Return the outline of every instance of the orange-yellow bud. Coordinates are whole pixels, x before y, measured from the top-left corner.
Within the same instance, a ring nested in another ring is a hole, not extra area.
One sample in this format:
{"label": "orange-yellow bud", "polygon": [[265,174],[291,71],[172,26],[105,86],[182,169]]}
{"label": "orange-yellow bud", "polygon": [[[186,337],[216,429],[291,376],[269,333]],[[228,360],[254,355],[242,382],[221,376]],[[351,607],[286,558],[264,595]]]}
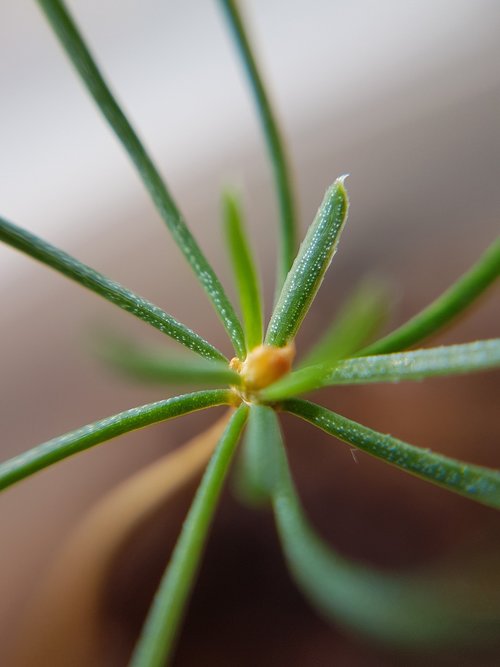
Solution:
{"label": "orange-yellow bud", "polygon": [[293,344],[289,344],[283,347],[278,347],[262,344],[251,350],[251,351],[243,362],[235,359],[231,361],[231,367],[242,375],[245,388],[250,391],[256,391],[265,388],[279,379],[290,371],[295,354],[295,348]]}

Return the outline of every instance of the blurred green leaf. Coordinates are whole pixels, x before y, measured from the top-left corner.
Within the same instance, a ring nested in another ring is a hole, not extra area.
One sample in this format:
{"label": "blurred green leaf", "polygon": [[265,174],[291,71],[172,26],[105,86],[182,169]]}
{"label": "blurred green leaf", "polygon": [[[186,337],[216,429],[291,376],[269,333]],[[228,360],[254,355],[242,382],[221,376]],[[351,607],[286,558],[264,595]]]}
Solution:
{"label": "blurred green leaf", "polygon": [[257,273],[256,267],[244,226],[243,221],[241,204],[235,196],[229,193],[225,193],[223,199],[225,237],[229,251],[242,311],[247,352],[262,343],[263,335],[263,322],[260,284]]}
{"label": "blurred green leaf", "polygon": [[280,230],[281,234],[276,282],[276,296],[279,294],[295,256],[297,243],[296,214],[290,173],[283,141],[261,76],[258,69],[242,19],[235,0],[219,0],[226,15],[252,89],[269,153],[272,163],[280,210]]}
{"label": "blurred green leaf", "polygon": [[262,448],[266,447],[269,440],[273,435],[277,423],[273,411],[254,404],[250,406],[248,422],[239,458],[235,467],[234,482],[235,491],[238,498],[247,505],[259,507],[269,502],[272,483],[268,478],[268,474],[273,472],[268,467],[269,454],[262,456]]}
{"label": "blurred green leaf", "polygon": [[300,368],[319,364],[332,365],[338,360],[353,356],[368,340],[372,339],[386,319],[389,307],[389,298],[387,286],[378,279],[365,279],[355,288],[334,318],[329,327],[318,341],[300,362]]}
{"label": "blurred green leaf", "polygon": [[386,336],[364,348],[359,355],[373,355],[394,352],[408,348],[436,333],[443,327],[447,325],[475,301],[500,275],[500,238],[497,238],[488,248],[472,268],[454,283],[450,288],[423,310],[404,324]]}
{"label": "blurred green leaf", "polygon": [[206,359],[191,355],[175,353],[171,350],[152,350],[118,337],[106,336],[97,341],[96,349],[98,356],[117,371],[134,379],[156,384],[183,386],[190,385],[215,387],[240,384],[241,376],[230,368],[227,362]]}
{"label": "blurred green leaf", "polygon": [[276,415],[271,409],[262,406],[251,409],[259,413],[267,434],[265,438],[251,441],[256,450],[254,457],[261,460],[261,469],[265,471],[262,480],[271,497],[277,527],[290,572],[301,589],[321,614],[347,628],[354,629],[392,647],[419,647],[425,650],[445,644],[461,646],[498,638],[500,623],[498,603],[480,616],[476,605],[470,606],[472,595],[466,596],[457,602],[442,581],[422,576],[386,573],[346,559],[337,554],[320,539],[309,523],[302,508],[291,477]]}

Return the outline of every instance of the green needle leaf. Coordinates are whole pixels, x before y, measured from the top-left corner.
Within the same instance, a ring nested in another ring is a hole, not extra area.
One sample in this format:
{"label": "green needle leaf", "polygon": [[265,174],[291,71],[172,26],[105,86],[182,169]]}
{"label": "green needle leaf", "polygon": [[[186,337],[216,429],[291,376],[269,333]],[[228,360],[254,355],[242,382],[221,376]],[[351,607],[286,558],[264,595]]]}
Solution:
{"label": "green needle leaf", "polygon": [[279,294],[295,255],[297,242],[296,221],[296,216],[291,179],[284,146],[274,114],[260,74],[235,0],[221,0],[222,7],[225,12],[250,83],[257,107],[273,168],[280,209],[281,241],[276,282],[276,294]]}
{"label": "green needle leaf", "polygon": [[262,343],[263,335],[261,292],[258,276],[248,240],[242,220],[241,206],[235,196],[225,192],[223,199],[225,235],[238,290],[243,317],[247,352]]}
{"label": "green needle leaf", "polygon": [[327,433],[355,447],[387,462],[405,471],[483,504],[500,510],[500,471],[466,463],[408,444],[389,435],[379,433],[317,405],[300,399],[290,399],[282,402],[282,409],[292,413],[311,423]]}
{"label": "green needle leaf", "polygon": [[418,314],[388,335],[363,349],[359,354],[364,355],[382,354],[401,350],[412,346],[435,333],[450,322],[476,300],[500,275],[500,238],[498,238],[487,249],[475,265],[438,298]]}
{"label": "green needle leaf", "polygon": [[36,447],[0,464],[0,490],[5,488],[43,469],[68,457],[123,434],[159,422],[217,405],[232,404],[231,393],[226,390],[206,390],[163,400],[128,410],[90,424],[41,444]]}
{"label": "green needle leaf", "polygon": [[149,324],[200,355],[211,359],[226,360],[223,354],[198,335],[153,304],[113,281],[38,237],[0,217],[0,240],[47,265]]}
{"label": "green needle leaf", "polygon": [[262,392],[261,397],[266,400],[277,400],[327,386],[343,384],[357,384],[419,380],[429,377],[468,373],[492,369],[500,367],[500,338],[478,342],[398,353],[349,359],[341,361],[333,368],[323,365],[312,366],[296,371]]}
{"label": "green needle leaf", "polygon": [[337,247],[340,235],[346,221],[348,206],[348,200],[344,185],[344,177],[340,177],[327,191],[323,201],[300,247],[298,254],[288,275],[271,318],[266,336],[266,344],[282,347],[293,339],[316,294],[319,289],[325,273],[329,266]]}
{"label": "green needle leaf", "polygon": [[207,538],[208,532],[229,466],[248,413],[247,405],[242,404],[233,415],[207,468],[190,509],[167,569],[156,594],[131,662],[131,667],[163,667],[174,646],[175,636],[183,615],[185,605],[189,596]]}
{"label": "green needle leaf", "polygon": [[301,368],[318,364],[326,364],[333,365],[338,359],[344,359],[353,355],[370,339],[374,336],[386,318],[388,310],[388,293],[384,284],[375,279],[364,279],[350,295],[325,333],[300,363]]}
{"label": "green needle leaf", "polygon": [[329,548],[315,532],[306,517],[297,494],[290,472],[276,414],[269,408],[257,406],[251,409],[250,421],[259,422],[263,437],[252,439],[253,458],[260,461],[261,483],[271,498],[276,522],[286,559],[291,573],[298,585],[322,614],[348,628],[353,628],[393,647],[422,645],[426,648],[448,643],[454,646],[498,636],[498,618],[494,610],[480,618],[471,604],[464,604],[464,599],[455,601],[449,595],[452,591],[435,586],[435,581],[421,576],[385,573],[345,559]]}
{"label": "green needle leaf", "polygon": [[97,354],[114,369],[134,379],[157,384],[183,386],[188,385],[209,386],[214,387],[219,386],[236,385],[240,383],[242,376],[230,369],[227,362],[205,359],[189,355],[173,354],[173,351],[155,350],[144,348],[130,341],[112,337],[107,337],[97,349]]}
{"label": "green needle leaf", "polygon": [[418,380],[429,377],[468,373],[492,369],[500,367],[500,339],[492,339],[463,344],[438,347],[407,352],[350,359],[341,362],[329,373],[323,385],[383,382],[395,382],[405,380]]}
{"label": "green needle leaf", "polygon": [[93,98],[119,139],[135,165],[160,214],[173,236],[175,241],[187,260],[212,302],[240,358],[245,356],[244,336],[240,323],[217,277],[188,228],[182,216],[159,173],[138,137],[116,101],[98,69],[73,20],[61,0],[37,0],[65,50]]}

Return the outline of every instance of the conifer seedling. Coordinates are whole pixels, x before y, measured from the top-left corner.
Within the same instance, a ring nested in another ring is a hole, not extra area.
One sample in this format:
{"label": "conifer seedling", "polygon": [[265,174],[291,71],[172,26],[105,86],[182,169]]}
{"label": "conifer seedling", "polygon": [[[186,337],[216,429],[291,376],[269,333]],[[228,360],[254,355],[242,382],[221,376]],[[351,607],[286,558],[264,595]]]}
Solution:
{"label": "conifer seedling", "polygon": [[[203,389],[130,409],[82,427],[37,446],[0,465],[0,489],[5,489],[57,462],[130,431],[211,407],[227,405],[227,414],[208,431],[122,485],[94,512],[68,549],[76,550],[82,537],[95,530],[103,516],[115,522],[112,536],[101,530],[105,565],[125,533],[207,463],[199,486],[149,612],[130,664],[134,667],[159,667],[171,659],[217,504],[238,445],[242,441],[238,479],[245,501],[271,507],[289,571],[301,590],[324,617],[376,641],[398,646],[435,645],[463,638],[471,630],[467,610],[457,608],[419,580],[382,571],[342,558],[314,532],[303,510],[292,479],[280,425],[280,413],[290,413],[342,441],[426,481],[490,507],[500,509],[500,471],[463,462],[375,431],[300,396],[333,385],[410,381],[492,369],[500,367],[500,338],[438,347],[418,347],[473,304],[500,275],[500,239],[495,239],[476,263],[443,294],[405,324],[381,338],[375,339],[385,302],[379,286],[366,281],[352,295],[337,318],[309,352],[296,364],[295,338],[335,254],[348,216],[347,182],[341,175],[328,189],[312,223],[298,248],[297,218],[289,168],[281,136],[235,0],[220,0],[249,79],[271,160],[279,206],[280,245],[278,249],[276,299],[269,323],[264,322],[260,280],[247,235],[240,199],[230,192],[223,195],[224,234],[234,273],[241,314],[241,320],[147,152],[107,86],[72,17],[61,0],[37,0],[40,7],[95,102],[131,158],[164,223],[202,285],[235,349],[230,360],[207,340],[146,299],[139,296],[33,234],[1,217],[0,239],[144,321],[189,350],[190,356],[154,353],[128,342],[112,341],[103,347],[107,361],[130,375],[165,384],[199,384]],[[98,594],[99,576],[89,577],[87,595]],[[315,443],[308,443],[312,458]]]}

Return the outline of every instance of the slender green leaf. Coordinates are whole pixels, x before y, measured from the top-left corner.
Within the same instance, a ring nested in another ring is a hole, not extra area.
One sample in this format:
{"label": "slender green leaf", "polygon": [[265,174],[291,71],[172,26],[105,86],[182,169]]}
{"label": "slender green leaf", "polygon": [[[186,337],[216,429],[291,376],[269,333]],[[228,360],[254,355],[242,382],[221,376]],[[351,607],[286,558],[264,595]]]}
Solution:
{"label": "slender green leaf", "polygon": [[263,328],[261,290],[256,268],[252,255],[249,242],[243,224],[241,208],[237,199],[229,193],[225,193],[223,200],[225,235],[238,290],[240,303],[242,310],[247,352],[262,343],[263,335]]}
{"label": "slender green leaf", "polygon": [[114,369],[121,373],[134,379],[156,384],[183,386],[188,385],[207,386],[214,387],[240,384],[241,376],[230,368],[227,362],[200,358],[193,355],[181,354],[174,354],[172,350],[153,350],[142,347],[128,340],[107,336],[97,347],[97,354]]}
{"label": "slender green leaf", "polygon": [[418,380],[428,377],[461,374],[486,370],[500,367],[500,339],[492,339],[462,344],[398,353],[357,358],[342,361],[328,374],[323,385],[385,382],[394,382],[406,380]]}
{"label": "slender green leaf", "polygon": [[383,338],[369,345],[361,351],[359,355],[371,355],[389,353],[405,349],[412,346],[437,332],[460,314],[478,298],[500,275],[500,238],[494,241],[483,254],[475,265],[438,298],[407,322]]}
{"label": "slender green leaf", "polygon": [[276,294],[279,294],[288,272],[292,264],[296,250],[296,214],[291,179],[284,146],[273,111],[260,74],[235,0],[220,0],[230,26],[252,89],[272,164],[279,202],[281,231],[280,249],[276,282]]}
{"label": "slender green leaf", "polygon": [[200,355],[211,359],[226,360],[223,354],[198,335],[153,304],[113,281],[38,237],[5,220],[0,217],[0,240],[58,271],[64,275],[144,321]]}
{"label": "slender green leaf", "polygon": [[241,359],[245,356],[244,338],[241,325],[215,273],[192,235],[166,186],[140,140],[116,101],[98,69],[73,20],[61,0],[37,0],[70,59],[100,109],[119,139],[135,165],[161,216],[213,304]]}
{"label": "slender green leaf", "polygon": [[350,295],[324,334],[300,362],[300,368],[318,364],[325,364],[332,365],[338,360],[353,356],[368,340],[373,338],[386,318],[388,310],[388,294],[386,286],[381,282],[375,279],[364,279]]}
{"label": "slender green leaf", "polygon": [[345,559],[328,547],[314,531],[303,511],[289,469],[277,418],[274,412],[268,408],[259,406],[251,409],[252,417],[261,423],[263,438],[251,441],[254,448],[253,458],[260,461],[261,482],[270,494],[280,538],[289,568],[298,585],[321,614],[345,627],[357,630],[391,646],[409,647],[419,645],[426,649],[444,644],[458,646],[498,637],[499,622],[497,610],[490,607],[485,615],[471,590],[469,599],[457,598],[455,591],[441,581],[422,574],[391,574]]}
{"label": "slender green leaf", "polygon": [[266,343],[280,347],[285,345],[293,339],[319,288],[336,250],[341,232],[346,221],[348,206],[348,200],[344,185],[344,177],[340,177],[327,191],[323,201],[300,247],[298,254],[288,275],[270,321],[266,336]]}
{"label": "slender green leaf", "polygon": [[476,372],[500,367],[500,338],[471,343],[383,355],[363,357],[344,360],[333,367],[318,365],[301,369],[291,374],[262,392],[262,398],[266,400],[277,400],[327,386],[343,384],[359,384],[419,380],[429,377]]}
{"label": "slender green leaf", "polygon": [[163,400],[128,410],[90,424],[41,444],[36,447],[0,464],[0,490],[5,488],[43,469],[68,457],[123,434],[149,425],[213,406],[228,404],[232,401],[230,392],[226,390],[206,390]]}
{"label": "slender green leaf", "polygon": [[379,433],[317,405],[300,399],[288,399],[281,404],[283,409],[296,415],[309,422],[331,435],[355,447],[387,462],[405,471],[483,504],[500,510],[500,471],[466,463],[408,444],[389,435]]}
{"label": "slender green leaf", "polygon": [[176,633],[182,618],[185,606],[190,593],[207,538],[208,532],[231,460],[247,417],[248,409],[243,403],[233,415],[206,470],[191,507],[167,569],[158,589],[131,662],[131,667],[162,667],[173,651]]}

